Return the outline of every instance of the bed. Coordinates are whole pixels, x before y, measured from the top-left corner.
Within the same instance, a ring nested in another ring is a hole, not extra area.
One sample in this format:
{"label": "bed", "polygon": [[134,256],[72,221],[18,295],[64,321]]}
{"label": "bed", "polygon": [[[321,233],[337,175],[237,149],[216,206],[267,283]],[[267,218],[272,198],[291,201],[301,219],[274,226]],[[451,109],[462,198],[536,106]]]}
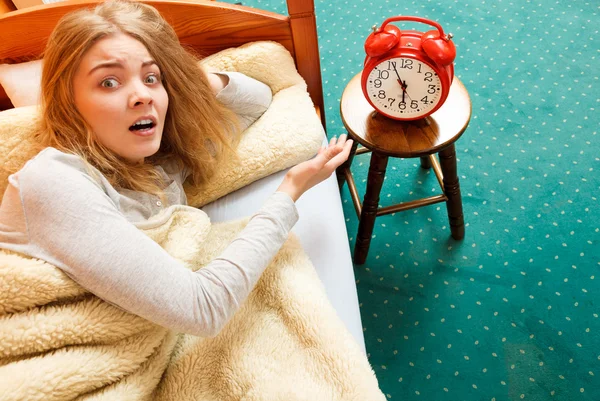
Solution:
{"label": "bed", "polygon": [[[288,16],[241,6],[209,1],[181,1],[159,0],[146,2],[157,8],[175,29],[182,43],[192,47],[201,54],[207,56],[228,48],[237,47],[245,43],[266,40],[278,42],[288,50],[294,59],[299,74],[304,78],[316,112],[324,126],[325,122],[316,26],[313,1],[303,0],[287,0]],[[365,348],[354,276],[341,201],[336,179],[335,175],[305,194],[297,203],[300,218],[294,229],[325,287],[328,298],[338,314],[364,352]],[[73,9],[92,5],[96,1],[76,0],[16,10],[9,0],[0,0],[0,64],[13,64],[39,58],[48,36],[59,18]],[[207,205],[202,208],[214,222],[230,220],[252,214],[277,187],[285,174],[285,169],[254,182]],[[0,111],[14,108],[5,91],[0,86]]]}

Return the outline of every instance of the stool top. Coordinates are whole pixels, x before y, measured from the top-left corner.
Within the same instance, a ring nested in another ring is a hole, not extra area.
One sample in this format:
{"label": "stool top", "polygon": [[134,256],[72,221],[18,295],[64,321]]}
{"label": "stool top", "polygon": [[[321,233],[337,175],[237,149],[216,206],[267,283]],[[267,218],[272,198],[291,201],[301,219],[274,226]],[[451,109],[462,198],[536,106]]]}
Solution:
{"label": "stool top", "polygon": [[454,77],[448,96],[444,104],[434,113],[422,119],[410,121],[400,121],[391,119],[376,112],[366,99],[361,89],[361,73],[358,73],[347,85],[342,95],[340,108],[342,120],[351,138],[355,140],[365,147],[389,156],[407,158],[424,156],[438,152],[458,139],[465,130],[469,122],[471,114],[471,102],[467,91],[458,78]]}

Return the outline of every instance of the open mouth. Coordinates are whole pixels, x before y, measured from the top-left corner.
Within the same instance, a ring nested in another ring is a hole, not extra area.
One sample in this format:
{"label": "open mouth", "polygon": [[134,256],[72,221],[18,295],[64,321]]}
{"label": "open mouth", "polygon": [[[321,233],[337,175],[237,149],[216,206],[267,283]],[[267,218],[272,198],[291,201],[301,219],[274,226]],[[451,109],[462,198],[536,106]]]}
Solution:
{"label": "open mouth", "polygon": [[138,121],[134,124],[129,127],[130,132],[131,131],[141,131],[148,130],[154,127],[156,124],[153,120],[149,119],[143,119]]}

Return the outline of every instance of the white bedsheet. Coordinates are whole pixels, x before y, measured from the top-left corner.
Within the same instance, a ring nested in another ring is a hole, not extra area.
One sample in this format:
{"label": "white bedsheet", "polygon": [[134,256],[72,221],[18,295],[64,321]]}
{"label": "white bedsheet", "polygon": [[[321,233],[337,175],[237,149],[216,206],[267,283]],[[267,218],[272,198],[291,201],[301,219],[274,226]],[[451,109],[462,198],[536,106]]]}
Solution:
{"label": "white bedsheet", "polygon": [[[364,339],[359,308],[355,279],[337,180],[334,173],[330,178],[305,193],[297,202],[299,220],[293,229],[315,267],[320,278],[324,285],[327,295],[338,314],[365,353]],[[261,207],[263,202],[277,189],[287,171],[282,171],[264,178],[219,199],[202,208],[215,223],[249,216]]]}

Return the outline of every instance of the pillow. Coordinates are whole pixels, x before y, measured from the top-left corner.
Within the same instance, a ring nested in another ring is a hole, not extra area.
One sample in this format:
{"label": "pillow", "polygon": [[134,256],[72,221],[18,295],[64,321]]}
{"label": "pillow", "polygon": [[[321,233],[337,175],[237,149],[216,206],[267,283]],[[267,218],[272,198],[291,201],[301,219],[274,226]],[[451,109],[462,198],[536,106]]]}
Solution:
{"label": "pillow", "polygon": [[324,131],[307,90],[306,83],[297,71],[293,59],[288,51],[280,43],[263,41],[249,43],[236,48],[226,49],[202,60],[201,65],[208,70],[227,71],[237,71],[269,85],[273,93],[272,103],[265,113],[255,123],[242,133],[241,140],[236,150],[240,160],[225,160],[217,171],[205,185],[194,187],[186,183],[184,187],[190,205],[199,207],[247,185],[259,179],[309,159],[316,154],[324,139]]}
{"label": "pillow", "polygon": [[[254,124],[244,131],[236,150],[239,156],[238,160],[224,160],[212,177],[201,186],[193,186],[186,182],[184,186],[191,206],[200,207],[259,179],[297,164],[314,156],[323,142],[324,132],[307,91],[305,82],[296,70],[292,57],[284,47],[275,42],[253,42],[237,48],[227,49],[203,60],[203,66],[224,71],[237,71],[259,80],[270,86],[273,92],[273,99],[269,108]],[[0,194],[4,193],[9,175],[17,171],[36,153],[32,137],[40,113],[37,105],[6,110],[0,113]]]}
{"label": "pillow", "polygon": [[0,112],[0,194],[4,194],[5,189],[8,184],[8,176],[13,173],[21,169],[25,162],[35,156],[37,153],[33,135],[34,131],[33,127],[37,126],[40,114],[37,106],[29,106],[27,107],[15,108]]}
{"label": "pillow", "polygon": [[40,92],[40,85],[42,66],[42,60],[37,60],[16,64],[0,64],[0,84],[15,107],[21,107],[39,104]]}

